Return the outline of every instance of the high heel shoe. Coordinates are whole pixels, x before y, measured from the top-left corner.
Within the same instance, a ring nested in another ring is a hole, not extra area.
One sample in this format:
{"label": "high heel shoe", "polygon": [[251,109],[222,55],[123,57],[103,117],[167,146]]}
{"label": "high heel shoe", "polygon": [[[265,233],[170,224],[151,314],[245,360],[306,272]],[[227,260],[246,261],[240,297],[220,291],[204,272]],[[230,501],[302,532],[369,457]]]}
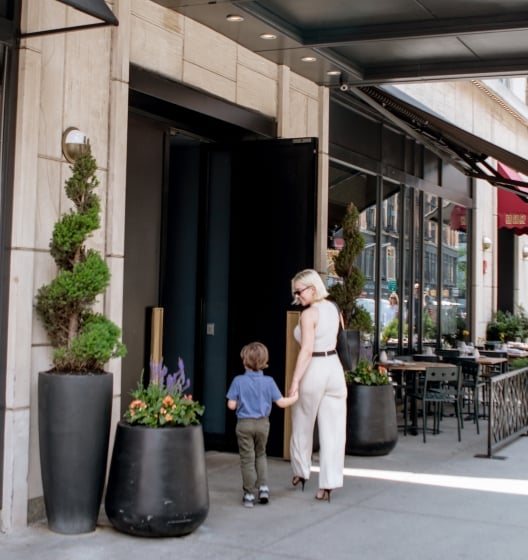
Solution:
{"label": "high heel shoe", "polygon": [[304,490],[306,479],[297,475],[292,478],[292,484],[293,486],[297,486],[300,482],[302,489],[303,492]]}
{"label": "high heel shoe", "polygon": [[321,501],[326,501],[330,502],[331,496],[331,489],[319,489],[315,495],[315,499]]}

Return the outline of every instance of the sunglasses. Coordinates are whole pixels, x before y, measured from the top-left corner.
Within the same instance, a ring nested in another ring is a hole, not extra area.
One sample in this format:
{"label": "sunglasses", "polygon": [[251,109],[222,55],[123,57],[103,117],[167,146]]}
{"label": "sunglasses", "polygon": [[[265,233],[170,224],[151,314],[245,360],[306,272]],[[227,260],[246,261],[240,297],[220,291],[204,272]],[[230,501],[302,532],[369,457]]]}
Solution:
{"label": "sunglasses", "polygon": [[300,290],[295,290],[293,293],[294,296],[298,296],[300,295],[306,290],[312,286],[306,286],[306,287]]}

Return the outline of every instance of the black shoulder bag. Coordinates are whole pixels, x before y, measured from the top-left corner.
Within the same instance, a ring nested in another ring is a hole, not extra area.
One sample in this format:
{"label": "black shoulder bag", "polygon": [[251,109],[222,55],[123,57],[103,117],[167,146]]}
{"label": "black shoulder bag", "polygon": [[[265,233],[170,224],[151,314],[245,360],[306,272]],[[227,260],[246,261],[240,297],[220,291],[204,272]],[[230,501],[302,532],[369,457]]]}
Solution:
{"label": "black shoulder bag", "polygon": [[357,365],[359,350],[359,335],[358,331],[344,329],[344,321],[342,313],[337,303],[333,302],[338,311],[340,320],[336,343],[336,350],[343,367],[344,371],[354,371]]}

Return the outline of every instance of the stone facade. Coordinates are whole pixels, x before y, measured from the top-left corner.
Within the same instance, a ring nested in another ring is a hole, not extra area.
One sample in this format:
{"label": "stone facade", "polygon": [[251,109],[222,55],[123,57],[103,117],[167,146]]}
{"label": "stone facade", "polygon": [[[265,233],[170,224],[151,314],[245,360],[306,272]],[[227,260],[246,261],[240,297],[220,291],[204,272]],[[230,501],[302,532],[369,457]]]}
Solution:
{"label": "stone facade", "polygon": [[[106,255],[112,274],[110,287],[98,305],[115,323],[121,324],[123,301],[124,227],[129,66],[133,64],[277,119],[279,138],[314,136],[319,138],[318,226],[315,264],[324,269],[327,225],[328,147],[328,90],[264,59],[211,30],[149,0],[115,0],[109,4],[119,21],[119,27],[78,31],[24,39],[20,47],[10,286],[3,494],[3,502],[0,513],[0,530],[7,531],[23,526],[42,513],[36,406],[38,372],[50,368],[50,350],[44,331],[34,315],[33,303],[36,290],[54,275],[54,266],[47,249],[53,225],[68,203],[62,190],[70,169],[61,152],[61,133],[72,125],[87,133],[98,165],[103,212],[101,228],[91,242]],[[528,137],[527,127],[472,83],[406,85],[404,90],[445,117],[492,142],[519,153],[527,153]],[[86,22],[87,16],[53,0],[23,0],[22,29],[68,26]],[[481,335],[492,310],[497,275],[495,254],[492,247],[487,275],[481,275],[483,252],[477,242],[474,256],[477,334]],[[478,241],[484,234],[495,240],[495,192],[485,183],[477,185],[475,200],[477,215],[474,235]],[[108,367],[114,374],[114,423],[118,421],[120,393],[120,364],[117,360]],[[517,286],[526,286],[527,266],[518,274]],[[518,289],[518,301],[528,307],[525,290]],[[526,241],[518,239],[519,253]]]}
{"label": "stone facade", "polygon": [[[116,324],[122,324],[124,225],[129,66],[134,64],[277,119],[280,137],[319,136],[325,121],[326,91],[315,84],[244,49],[221,35],[149,0],[117,0],[109,4],[119,21],[119,26],[48,35],[23,40],[20,49],[10,288],[4,469],[4,501],[1,508],[0,529],[6,531],[27,525],[28,517],[37,517],[42,513],[36,406],[38,372],[50,368],[50,350],[45,333],[34,314],[33,306],[35,291],[54,275],[54,265],[47,249],[53,225],[68,203],[63,191],[70,169],[61,152],[62,131],[71,126],[77,127],[88,136],[98,165],[102,203],[102,227],[90,242],[105,255],[112,273],[111,284],[99,306]],[[83,24],[91,21],[88,17],[53,0],[28,0],[23,3],[22,29],[42,29]],[[117,360],[108,367],[114,374],[114,422],[118,421],[120,392],[120,364]],[[326,178],[321,176],[320,190],[325,190]],[[320,244],[327,240],[321,235]]]}

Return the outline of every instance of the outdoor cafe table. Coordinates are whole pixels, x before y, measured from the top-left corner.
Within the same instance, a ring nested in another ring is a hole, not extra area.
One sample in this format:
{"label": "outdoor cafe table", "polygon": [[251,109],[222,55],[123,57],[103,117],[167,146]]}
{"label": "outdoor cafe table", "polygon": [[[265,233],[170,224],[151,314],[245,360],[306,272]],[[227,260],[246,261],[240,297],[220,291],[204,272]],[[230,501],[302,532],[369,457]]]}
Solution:
{"label": "outdoor cafe table", "polygon": [[[482,367],[482,377],[486,378],[496,374],[496,366],[501,365],[501,371],[504,371],[505,365],[509,360],[505,357],[499,357],[479,356],[476,360]],[[470,356],[461,356],[460,359],[475,360],[474,356],[468,355]]]}
{"label": "outdoor cafe table", "polygon": [[[404,376],[403,384],[407,387],[411,381],[413,388],[416,388],[416,382],[420,374],[424,373],[427,367],[436,366],[449,366],[454,367],[454,364],[444,362],[416,361],[405,361],[396,360],[392,361],[388,361],[379,365],[384,367],[389,371],[401,371]],[[415,400],[412,398],[410,411],[411,417],[411,422],[410,433],[413,435],[417,435],[418,431],[417,426],[417,409]],[[412,379],[409,378],[412,374]]]}

